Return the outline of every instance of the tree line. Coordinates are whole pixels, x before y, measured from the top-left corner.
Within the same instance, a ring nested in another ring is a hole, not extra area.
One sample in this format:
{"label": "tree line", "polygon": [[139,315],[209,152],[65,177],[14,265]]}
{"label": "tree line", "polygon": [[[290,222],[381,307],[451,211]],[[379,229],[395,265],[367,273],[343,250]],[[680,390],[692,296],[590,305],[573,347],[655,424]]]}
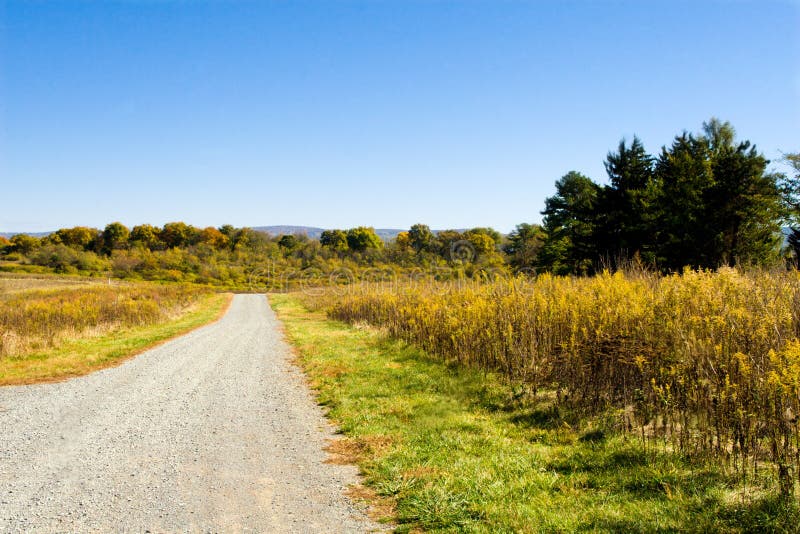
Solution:
{"label": "tree line", "polygon": [[[656,155],[647,153],[640,140],[634,137],[631,144],[621,141],[616,151],[609,153],[604,163],[610,183],[601,186],[580,173],[570,172],[556,182],[556,194],[546,200],[543,223],[545,238],[537,261],[540,266],[558,273],[589,273],[635,258],[664,271],[679,271],[684,268],[717,268],[724,265],[744,264],[767,265],[780,260],[784,238],[781,225],[796,225],[800,205],[797,185],[799,178],[768,171],[769,161],[748,141],[737,141],[733,127],[728,123],[713,119],[703,125],[701,134],[682,133]],[[796,155],[787,158],[798,171]]]}
{"label": "tree line", "polygon": [[[32,265],[64,272],[112,272],[115,276],[192,281],[237,285],[268,260],[279,270],[314,268],[325,273],[343,267],[354,270],[377,267],[406,268],[458,266],[460,275],[472,276],[490,271],[506,273],[544,271],[560,274],[590,274],[634,261],[664,272],[738,264],[771,265],[800,253],[800,154],[789,154],[784,158],[791,171],[786,175],[768,169],[769,161],[748,141],[738,141],[731,124],[711,118],[697,135],[683,131],[656,155],[648,154],[640,140],[622,141],[604,160],[609,183],[602,185],[574,170],[555,182],[555,194],[545,200],[542,225],[522,223],[506,236],[489,227],[434,232],[425,224],[416,224],[386,243],[369,227],[325,230],[318,241],[301,234],[273,236],[250,229],[230,226],[198,228],[183,222],[171,222],[160,227],[144,224],[129,228],[118,222],[110,223],[103,230],[81,226],[61,229],[41,238],[23,234],[0,240],[0,257],[5,265]],[[788,247],[784,247],[783,227],[789,227]]]}

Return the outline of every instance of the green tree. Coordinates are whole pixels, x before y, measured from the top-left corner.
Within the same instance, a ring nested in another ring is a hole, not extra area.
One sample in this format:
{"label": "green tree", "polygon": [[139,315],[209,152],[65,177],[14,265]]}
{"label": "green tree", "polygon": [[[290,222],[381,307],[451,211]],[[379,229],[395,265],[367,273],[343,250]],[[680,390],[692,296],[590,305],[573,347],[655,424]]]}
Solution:
{"label": "green tree", "polygon": [[453,248],[457,242],[465,240],[464,234],[456,230],[442,230],[436,234],[434,242],[428,247],[436,251],[441,257],[447,260],[453,259],[452,256]]}
{"label": "green tree", "polygon": [[130,234],[129,229],[120,222],[114,222],[107,225],[104,230],[101,237],[103,244],[102,248],[103,252],[109,255],[113,250],[126,248]]}
{"label": "green tree", "polygon": [[348,247],[354,251],[364,251],[368,249],[379,249],[383,247],[383,242],[371,227],[365,227],[352,228],[347,231],[347,237]]}
{"label": "green tree", "polygon": [[703,125],[703,136],[709,147],[714,184],[708,189],[706,197],[706,214],[712,239],[712,259],[718,264],[733,265],[737,263],[756,264],[768,264],[778,260],[781,237],[780,221],[783,214],[782,197],[777,175],[767,172],[768,160],[748,141],[736,143],[734,130],[730,123],[713,119]]}
{"label": "green tree", "polygon": [[735,131],[729,123],[713,119],[703,124],[703,132],[697,136],[685,133],[676,137],[669,148],[663,147],[655,166],[655,173],[661,189],[657,198],[658,252],[659,263],[663,270],[679,270],[685,267],[715,268],[736,263],[767,264],[777,260],[781,240],[780,225],[783,209],[781,192],[776,175],[766,172],[767,160],[747,141],[737,143]]}
{"label": "green tree", "polygon": [[413,249],[418,252],[430,249],[435,240],[435,236],[429,227],[429,226],[422,224],[415,224],[408,230],[408,235],[410,244]]}
{"label": "green tree", "polygon": [[571,171],[556,182],[556,194],[545,201],[545,208],[542,212],[544,229],[546,236],[539,254],[538,267],[559,274],[580,273],[585,274],[593,271],[595,263],[598,259],[598,248],[596,231],[598,215],[596,211],[601,188],[589,178],[575,171]]}
{"label": "green tree", "polygon": [[167,248],[175,248],[188,246],[193,243],[199,234],[197,229],[183,222],[172,222],[164,225],[160,233],[161,241],[165,244]]}
{"label": "green tree", "polygon": [[47,241],[52,244],[62,244],[74,248],[84,250],[97,249],[97,243],[102,244],[102,240],[100,231],[96,229],[83,226],[76,226],[78,227],[59,229],[48,237]]}
{"label": "green tree", "polygon": [[342,230],[336,229],[325,230],[321,233],[320,240],[321,245],[335,251],[343,252],[348,249],[347,233]]}
{"label": "green tree", "polygon": [[285,234],[286,235],[281,235],[278,241],[279,246],[285,249],[290,251],[296,248],[298,244],[297,238],[293,235]]}
{"label": "green tree", "polygon": [[794,254],[796,260],[800,258],[800,152],[796,153],[791,153],[784,156],[785,163],[789,165],[792,175],[781,175],[780,185],[786,211],[786,221],[789,226],[788,242],[790,247]]}
{"label": "green tree", "polygon": [[508,243],[503,249],[509,256],[509,261],[512,266],[517,269],[521,269],[534,267],[537,262],[539,254],[544,244],[547,234],[541,226],[536,224],[520,223],[508,236]]}
{"label": "green tree", "polygon": [[601,216],[597,230],[599,253],[613,264],[618,260],[632,257],[637,254],[650,262],[654,261],[658,226],[656,220],[655,200],[658,196],[659,187],[653,172],[653,158],[647,153],[638,137],[634,138],[629,148],[622,139],[616,152],[609,152],[606,159],[605,166],[611,184],[603,190],[599,200],[599,212]]}
{"label": "green tree", "polygon": [[712,266],[715,261],[712,244],[713,238],[706,204],[714,179],[709,146],[705,139],[684,133],[676,137],[669,148],[663,147],[655,166],[655,173],[661,186],[660,194],[656,202],[658,213],[657,261],[661,269],[679,271],[685,266],[700,267]]}
{"label": "green tree", "polygon": [[129,236],[129,242],[139,244],[147,249],[154,250],[159,249],[161,244],[160,237],[160,230],[154,226],[147,224],[134,226],[132,229]]}
{"label": "green tree", "polygon": [[25,234],[18,234],[13,236],[10,240],[12,252],[17,252],[26,255],[30,254],[33,251],[40,246],[40,241],[38,238]]}

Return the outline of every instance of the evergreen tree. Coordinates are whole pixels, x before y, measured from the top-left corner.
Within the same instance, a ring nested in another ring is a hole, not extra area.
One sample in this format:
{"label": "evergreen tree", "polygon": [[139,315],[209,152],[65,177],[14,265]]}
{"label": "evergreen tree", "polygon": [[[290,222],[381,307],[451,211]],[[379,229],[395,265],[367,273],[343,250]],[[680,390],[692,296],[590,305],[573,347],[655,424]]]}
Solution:
{"label": "evergreen tree", "polygon": [[781,241],[780,222],[782,215],[781,193],[777,181],[777,175],[765,172],[769,161],[748,141],[735,143],[735,131],[729,123],[713,119],[703,125],[705,142],[709,145],[713,184],[706,192],[706,213],[709,223],[712,241],[711,256],[713,263],[706,266],[715,267],[722,264],[733,265],[737,263],[756,264],[768,264],[778,259]]}
{"label": "evergreen tree", "polygon": [[600,199],[600,215],[598,238],[598,246],[602,255],[614,265],[619,259],[626,259],[638,254],[646,261],[651,262],[655,261],[655,246],[658,228],[656,222],[655,200],[658,195],[659,187],[653,172],[653,158],[647,153],[638,137],[634,138],[629,148],[623,139],[619,144],[617,152],[610,152],[607,156],[605,167],[610,180],[610,185],[603,189]]}
{"label": "evergreen tree", "polygon": [[588,273],[593,271],[598,257],[596,228],[597,216],[596,210],[601,188],[589,178],[572,170],[556,182],[556,194],[546,199],[545,204],[543,224],[546,236],[537,262],[540,268],[559,274],[580,273]]}
{"label": "evergreen tree", "polygon": [[786,221],[789,225],[788,238],[788,244],[793,253],[796,261],[800,256],[800,152],[785,155],[784,160],[792,169],[793,176],[781,176],[780,184],[786,210]]}
{"label": "evergreen tree", "polygon": [[679,270],[686,266],[698,267],[711,265],[715,259],[712,250],[713,233],[709,223],[706,201],[714,181],[708,142],[685,132],[676,137],[669,149],[663,147],[655,166],[655,173],[661,189],[656,205],[659,230],[657,241],[657,261],[661,268],[667,270]]}

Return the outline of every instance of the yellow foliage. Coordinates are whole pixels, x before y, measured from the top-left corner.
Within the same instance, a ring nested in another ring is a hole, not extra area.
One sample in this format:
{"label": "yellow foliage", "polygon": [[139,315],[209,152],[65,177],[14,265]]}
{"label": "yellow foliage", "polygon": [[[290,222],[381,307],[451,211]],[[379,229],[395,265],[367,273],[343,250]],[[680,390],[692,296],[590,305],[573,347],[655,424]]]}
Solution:
{"label": "yellow foliage", "polygon": [[30,352],[56,346],[62,339],[80,337],[83,333],[124,327],[149,325],[170,318],[197,300],[206,291],[198,287],[179,285],[142,284],[118,284],[111,286],[100,284],[91,284],[80,287],[37,289],[0,294],[0,357],[18,357]]}
{"label": "yellow foliage", "polygon": [[645,274],[603,273],[592,278],[558,277],[546,273],[535,279],[498,280],[485,283],[466,281],[395,285],[364,284],[351,287],[347,295],[326,299],[332,316],[352,323],[365,322],[387,328],[393,336],[406,340],[445,360],[498,370],[537,389],[558,388],[572,406],[595,412],[607,408],[633,409],[642,435],[669,439],[685,453],[721,458],[742,469],[745,458],[756,459],[769,455],[781,466],[797,460],[797,420],[788,425],[786,414],[800,414],[800,276],[797,272],[773,273],[723,269],[719,271],[689,271],[664,277]]}

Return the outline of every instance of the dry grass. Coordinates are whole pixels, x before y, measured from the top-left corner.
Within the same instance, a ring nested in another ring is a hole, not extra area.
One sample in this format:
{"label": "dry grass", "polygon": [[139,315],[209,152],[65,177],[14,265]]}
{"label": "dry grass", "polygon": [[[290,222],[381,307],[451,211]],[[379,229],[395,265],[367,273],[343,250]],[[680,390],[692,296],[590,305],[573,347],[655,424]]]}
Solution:
{"label": "dry grass", "polygon": [[76,278],[2,277],[0,286],[4,289],[0,293],[0,384],[21,384],[61,379],[86,373],[115,364],[157,343],[208,322],[223,313],[230,296],[213,294],[201,288],[181,285],[162,285],[146,283],[110,283]]}
{"label": "dry grass", "polygon": [[65,341],[102,336],[121,328],[150,325],[173,319],[189,311],[206,292],[194,287],[173,285],[137,284],[112,285],[75,282],[71,280],[43,280],[17,279],[11,281],[11,289],[0,294],[0,359],[15,359],[40,351],[57,347]]}
{"label": "dry grass", "polygon": [[36,276],[7,273],[0,273],[0,297],[16,293],[30,290],[60,288],[60,289],[81,288],[89,286],[112,285],[110,284],[119,285],[118,281],[109,282],[108,280],[102,279],[70,277],[48,276]]}
{"label": "dry grass", "polygon": [[368,516],[374,520],[380,522],[390,522],[396,514],[396,506],[393,500],[378,495],[376,491],[364,485],[356,484],[349,487],[344,493],[354,501],[364,503],[368,508]]}
{"label": "dry grass", "polygon": [[340,297],[321,296],[333,317],[358,325],[368,324],[387,329],[390,335],[411,343],[447,362],[493,370],[524,385],[518,395],[555,391],[555,405],[588,415],[611,413],[611,430],[630,432],[645,441],[657,440],[693,458],[718,462],[743,475],[755,474],[767,461],[777,468],[783,493],[791,493],[800,475],[800,275],[796,272],[745,272],[727,269],[716,272],[691,272],[665,277],[647,273],[605,274],[591,278],[541,276],[534,280],[506,280],[483,284],[467,282],[396,286],[365,284]]}
{"label": "dry grass", "polygon": [[[287,328],[288,337],[297,349],[298,361],[317,386],[318,401],[346,439],[331,449],[341,454],[339,461],[357,461],[366,487],[353,487],[351,496],[376,503],[381,512],[374,513],[377,519],[389,518],[398,532],[436,531],[441,532],[797,532],[798,502],[776,497],[773,491],[763,492],[753,478],[744,484],[726,473],[722,464],[698,465],[666,447],[617,434],[597,432],[603,416],[575,421],[568,410],[555,410],[556,394],[519,398],[518,383],[482,369],[448,365],[403,341],[390,339],[373,329],[356,329],[304,308],[296,295],[274,295],[269,299]],[[351,369],[345,374],[327,372],[327,368],[340,369],[343,363]]]}

